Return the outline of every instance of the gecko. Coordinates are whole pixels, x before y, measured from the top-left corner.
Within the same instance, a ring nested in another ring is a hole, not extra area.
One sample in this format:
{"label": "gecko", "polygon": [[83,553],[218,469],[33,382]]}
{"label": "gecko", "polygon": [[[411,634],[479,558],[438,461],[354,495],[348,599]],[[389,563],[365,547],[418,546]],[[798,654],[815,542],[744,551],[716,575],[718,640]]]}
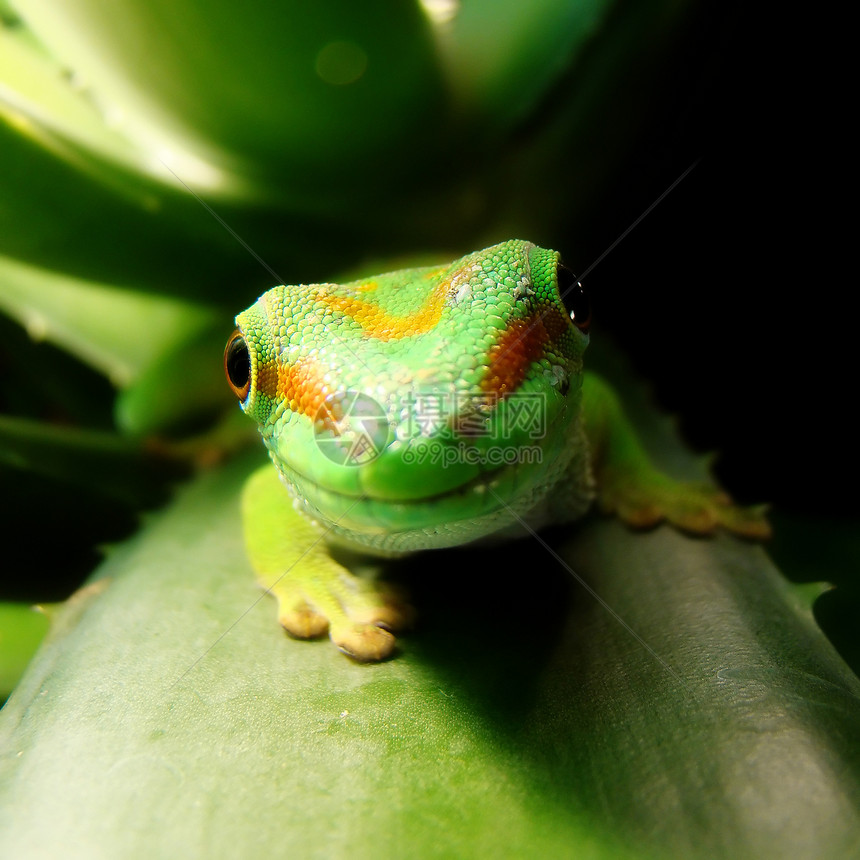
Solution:
{"label": "gecko", "polygon": [[359,661],[381,661],[395,653],[397,632],[407,626],[412,612],[399,593],[385,583],[358,577],[335,558],[338,548],[384,558],[481,541],[505,540],[582,517],[593,505],[633,527],[648,528],[665,521],[686,532],[705,535],[720,529],[754,540],[769,536],[764,507],[740,507],[716,486],[680,482],[660,472],[649,459],[610,384],[583,367],[591,314],[587,293],[557,252],[523,240],[509,240],[443,265],[407,268],[349,282],[275,286],[239,315],[224,354],[225,375],[244,412],[255,421],[272,461],[249,475],[241,499],[245,546],[259,584],[277,599],[279,623],[295,638],[328,637],[342,652]]}

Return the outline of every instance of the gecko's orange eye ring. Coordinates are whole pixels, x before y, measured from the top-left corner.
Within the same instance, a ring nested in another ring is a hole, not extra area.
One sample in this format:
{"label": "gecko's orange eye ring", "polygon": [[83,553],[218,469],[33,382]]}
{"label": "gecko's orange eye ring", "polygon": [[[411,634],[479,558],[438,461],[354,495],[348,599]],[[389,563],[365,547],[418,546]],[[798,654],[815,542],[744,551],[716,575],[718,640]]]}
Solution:
{"label": "gecko's orange eye ring", "polygon": [[249,350],[243,336],[237,329],[231,336],[225,349],[224,358],[225,374],[232,391],[243,403],[249,394],[251,383],[251,362]]}
{"label": "gecko's orange eye ring", "polygon": [[559,263],[556,270],[558,287],[562,301],[574,325],[583,333],[587,333],[591,318],[591,304],[588,294],[572,272],[565,266]]}

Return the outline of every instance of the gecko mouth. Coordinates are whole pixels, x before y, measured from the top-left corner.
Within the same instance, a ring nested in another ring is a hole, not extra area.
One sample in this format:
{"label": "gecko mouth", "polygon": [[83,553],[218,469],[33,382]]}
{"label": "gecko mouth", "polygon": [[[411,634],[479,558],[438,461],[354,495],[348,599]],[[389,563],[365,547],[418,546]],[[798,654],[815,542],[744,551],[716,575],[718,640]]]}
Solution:
{"label": "gecko mouth", "polygon": [[438,492],[411,496],[375,494],[368,490],[351,491],[323,485],[278,458],[277,466],[283,478],[305,496],[312,495],[317,492],[341,499],[403,506],[421,505],[442,502],[449,499],[474,495],[492,494],[493,485],[498,485],[502,479],[518,471],[522,467],[520,463],[495,466],[459,483]]}
{"label": "gecko mouth", "polygon": [[335,536],[376,549],[429,548],[462,543],[493,532],[522,518],[542,500],[561,475],[566,464],[564,455],[551,448],[540,461],[528,460],[489,466],[437,491],[425,491],[422,495],[384,494],[366,486],[355,489],[327,485],[307,476],[279,458],[275,460],[283,480],[296,501],[297,507]]}
{"label": "gecko mouth", "polygon": [[557,408],[541,423],[539,434],[528,424],[524,429],[498,421],[487,436],[447,434],[399,437],[392,427],[392,407],[377,413],[358,409],[358,420],[344,425],[349,432],[334,433],[329,426],[318,421],[312,426],[298,423],[295,433],[264,436],[268,448],[297,509],[326,528],[365,542],[373,535],[381,542],[385,536],[419,533],[424,535],[461,534],[460,543],[470,539],[478,524],[515,519],[544,500],[563,473],[576,447],[569,445],[574,409]]}
{"label": "gecko mouth", "polygon": [[493,485],[498,485],[504,477],[519,469],[519,465],[498,466],[445,490],[435,493],[405,498],[398,498],[364,492],[353,493],[321,486],[288,466],[280,468],[286,479],[300,485],[305,491],[310,486],[342,499],[353,499],[359,502],[372,502],[380,504],[405,505],[403,506],[433,504],[455,498],[473,495],[492,494]]}

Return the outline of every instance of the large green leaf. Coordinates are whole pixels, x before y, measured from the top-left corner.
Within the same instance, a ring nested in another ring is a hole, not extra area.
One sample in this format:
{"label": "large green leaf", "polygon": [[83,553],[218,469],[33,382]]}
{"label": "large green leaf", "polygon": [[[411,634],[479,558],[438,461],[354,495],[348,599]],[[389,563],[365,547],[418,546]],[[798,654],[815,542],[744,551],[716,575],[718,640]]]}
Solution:
{"label": "large green leaf", "polygon": [[[287,201],[282,195],[273,206],[262,206],[271,189],[248,189],[234,173],[160,151],[128,141],[94,106],[90,91],[56,61],[31,44],[18,30],[9,31],[0,26],[0,140],[4,169],[0,174],[0,255],[82,279],[214,300],[249,283],[272,283],[260,261],[263,257],[288,275],[295,256],[326,250],[335,266],[341,252],[332,245],[349,244],[342,236],[334,243],[330,225],[326,236],[312,235],[320,228],[305,214],[288,218],[282,211]],[[258,254],[257,260],[242,237],[247,235]]]}
{"label": "large green leaf", "polygon": [[[93,280],[184,295],[222,297],[258,279],[260,288],[271,281],[248,247],[286,282],[330,276],[363,253],[380,254],[446,246],[461,251],[520,233],[553,245],[560,209],[566,239],[583,223],[611,162],[634,141],[664,45],[688,6],[673,0],[627,9],[607,0],[547,0],[524,16],[490,4],[465,4],[448,25],[431,27],[415,2],[379,2],[377,6],[284,4],[243,6],[241,18],[231,4],[120,2],[109,6],[82,0],[58,6],[35,0],[20,0],[15,5],[54,53],[53,58],[26,38],[0,33],[13,52],[0,66],[0,137],[7,168],[0,176],[0,252]],[[332,54],[333,74],[352,44],[368,54],[367,73],[350,85],[326,82],[319,74],[320,56]],[[199,203],[213,204],[215,219]]]}
{"label": "large green leaf", "polygon": [[399,167],[432,152],[445,128],[443,92],[429,26],[417,3],[382,0],[357,4],[344,0],[315,5],[253,2],[239,9],[231,2],[142,2],[127,0],[106,5],[88,0],[71,0],[60,7],[40,0],[17,0],[16,7],[41,39],[73,70],[84,77],[123,133],[143,148],[157,152],[194,187],[206,188],[208,183],[194,181],[201,170],[242,175],[283,202],[285,196],[316,208],[323,199],[341,199],[345,178],[367,189],[389,184]]}
{"label": "large green leaf", "polygon": [[502,550],[426,553],[397,568],[413,591],[422,620],[395,660],[375,667],[350,663],[325,642],[290,642],[276,627],[273,605],[256,591],[241,545],[237,493],[256,456],[202,477],[99,569],[94,595],[74,602],[69,619],[43,648],[0,716],[0,845],[7,856],[75,851],[80,856],[229,856],[253,852],[356,856],[459,856],[488,852],[517,856],[847,857],[860,847],[860,685],[815,625],[809,609],[814,589],[790,587],[759,548],[730,538],[691,539],[665,528],[639,535],[600,517],[550,537],[549,545],[527,540]]}

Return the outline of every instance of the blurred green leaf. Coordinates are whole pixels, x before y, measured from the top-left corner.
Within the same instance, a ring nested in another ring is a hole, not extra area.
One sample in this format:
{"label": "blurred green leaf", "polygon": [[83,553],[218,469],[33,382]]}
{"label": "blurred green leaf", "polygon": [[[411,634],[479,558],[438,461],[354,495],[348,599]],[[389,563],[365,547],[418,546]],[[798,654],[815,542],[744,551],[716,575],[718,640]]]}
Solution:
{"label": "blurred green leaf", "polygon": [[856,517],[844,515],[841,511],[828,516],[800,515],[782,511],[774,511],[775,532],[771,550],[773,557],[793,582],[804,582],[825,574],[832,585],[815,604],[815,616],[822,628],[855,672],[860,674],[860,639],[857,635],[857,616],[860,605],[860,538]]}
{"label": "blurred green leaf", "polygon": [[523,119],[566,70],[591,39],[598,35],[605,18],[618,4],[612,0],[586,0],[582,2],[567,0],[541,0],[528,4],[507,0],[476,0],[458,5],[451,21],[440,27],[440,40],[448,82],[467,113],[482,126],[487,137]]}
{"label": "blurred green leaf", "polygon": [[0,308],[25,326],[33,337],[50,339],[110,377],[117,385],[126,386],[166,352],[198,334],[218,317],[213,310],[176,299],[155,296],[68,277],[0,257]]}
{"label": "blurred green leaf", "polygon": [[417,3],[382,0],[357,4],[343,0],[314,6],[256,3],[240,9],[230,2],[142,2],[123,0],[106,6],[89,0],[72,0],[61,7],[38,0],[18,0],[16,6],[35,32],[61,60],[86,80],[103,108],[126,137],[159,156],[195,190],[217,192],[221,173],[241,176],[279,201],[301,201],[312,209],[343,197],[345,179],[368,190],[403,176],[401,168],[433,150],[443,129],[443,93],[428,25]]}
{"label": "blurred green leaf", "polygon": [[[67,156],[83,169],[90,169],[100,159],[106,180],[111,165],[124,170],[128,186],[126,194],[135,195],[129,177],[135,173],[147,174],[154,171],[158,163],[147,163],[147,156],[109,126],[80,83],[76,84],[71,74],[33,43],[30,31],[23,28],[0,28],[0,96],[6,121],[21,133]],[[150,177],[150,181],[169,179],[169,173],[161,169]],[[69,144],[64,150],[60,144],[64,138]],[[138,189],[137,196],[142,198],[143,192]]]}
{"label": "blurred green leaf", "polygon": [[27,665],[47,633],[49,621],[47,616],[30,605],[0,602],[0,704],[4,701],[21,677]]}
{"label": "blurred green leaf", "polygon": [[157,361],[148,366],[136,381],[118,396],[116,408],[116,423],[122,431],[137,435],[145,435],[178,428],[185,424],[211,420],[214,415],[236,405],[236,398],[228,388],[223,375],[219,371],[230,326],[219,321],[164,350]]}
{"label": "blurred green leaf", "polygon": [[164,499],[166,482],[182,473],[182,463],[153,455],[139,444],[110,433],[55,426],[0,415],[0,463],[21,470],[31,471],[87,487],[117,500],[142,507]]}
{"label": "blurred green leaf", "polygon": [[[447,25],[430,25],[417,4],[404,2],[316,7],[252,4],[239,19],[229,4],[201,7],[193,0],[163,7],[127,1],[107,7],[84,0],[60,8],[35,0],[20,0],[20,10],[65,66],[37,57],[43,88],[19,82],[6,107],[7,120],[22,134],[1,142],[15,167],[1,178],[16,215],[5,225],[0,208],[0,251],[95,280],[196,296],[225,294],[250,282],[271,283],[239,242],[188,193],[212,204],[223,221],[286,282],[322,278],[362,256],[443,247],[459,252],[515,233],[550,242],[561,209],[568,232],[578,224],[615,157],[630,147],[666,44],[687,5],[668,0],[642,8],[552,0],[521,14],[466,3]],[[369,56],[366,73],[351,84],[327,83],[319,69],[321,55],[336,71],[357,48]],[[635,98],[630,98],[630,68],[636,69]],[[58,215],[46,223],[39,216],[49,208]],[[140,252],[123,260],[120,251],[132,247]],[[119,148],[119,162],[102,156]]]}
{"label": "blurred green leaf", "polygon": [[43,134],[45,127],[8,115],[0,99],[0,149],[3,153],[4,169],[0,174],[0,253],[33,265],[63,272],[74,277],[132,287],[145,287],[201,297],[212,290],[210,285],[245,281],[259,266],[240,245],[183,188],[182,193],[126,183],[123,177],[112,183],[117,174],[102,161],[61,138]]}

